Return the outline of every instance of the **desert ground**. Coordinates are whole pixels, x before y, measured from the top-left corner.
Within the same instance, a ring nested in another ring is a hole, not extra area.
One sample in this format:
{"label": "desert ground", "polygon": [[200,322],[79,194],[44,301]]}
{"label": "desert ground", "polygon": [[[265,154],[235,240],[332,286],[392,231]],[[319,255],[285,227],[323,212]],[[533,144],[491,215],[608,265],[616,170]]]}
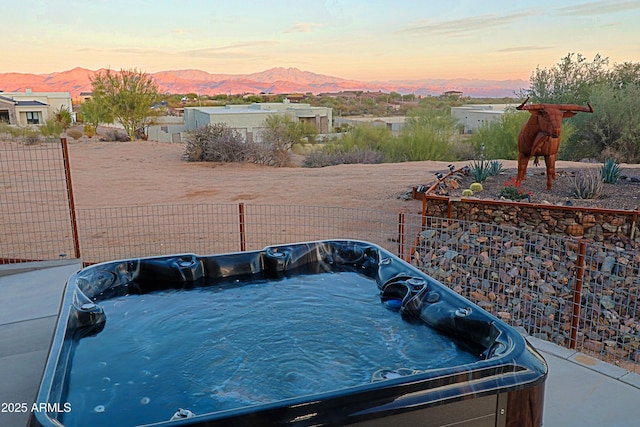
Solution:
{"label": "desert ground", "polygon": [[[181,160],[183,149],[182,144],[137,141],[133,142],[81,142],[69,141],[70,161],[77,208],[154,205],[158,204],[239,203],[269,205],[288,205],[366,208],[396,212],[419,213],[420,202],[400,200],[398,195],[417,185],[435,182],[435,172],[448,172],[449,162],[424,161],[395,164],[355,165],[340,165],[321,168],[286,167],[279,168],[248,164],[227,164],[188,162]],[[556,169],[596,167],[600,165],[559,161]],[[504,161],[504,168],[517,168],[517,161]],[[640,170],[638,165],[622,165],[625,170]],[[529,168],[538,173],[544,172],[544,166]],[[454,162],[455,167],[461,167],[471,162]]]}

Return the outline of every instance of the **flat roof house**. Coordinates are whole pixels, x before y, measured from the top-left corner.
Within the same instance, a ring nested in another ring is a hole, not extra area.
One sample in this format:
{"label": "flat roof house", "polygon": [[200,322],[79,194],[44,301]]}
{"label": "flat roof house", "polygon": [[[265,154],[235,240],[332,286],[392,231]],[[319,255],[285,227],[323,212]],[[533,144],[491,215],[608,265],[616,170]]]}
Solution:
{"label": "flat roof house", "polygon": [[30,88],[23,92],[0,92],[0,120],[10,124],[19,126],[36,125],[41,125],[48,119],[54,116],[56,111],[64,108],[71,112],[72,110],[72,104],[71,97],[69,92],[33,92]]}
{"label": "flat roof house", "polygon": [[451,107],[451,115],[464,127],[463,132],[466,133],[471,133],[475,132],[483,125],[500,120],[506,109],[512,105],[506,104],[476,104],[474,105],[466,105],[458,107]]}
{"label": "flat roof house", "polygon": [[237,130],[244,135],[247,141],[261,142],[260,133],[264,128],[266,118],[271,115],[287,115],[301,122],[305,122],[314,126],[319,133],[328,133],[332,131],[332,109],[325,107],[314,107],[304,103],[291,103],[286,100],[281,103],[254,103],[250,105],[229,105],[221,107],[184,107],[184,124],[186,133],[209,124],[224,123],[228,126]]}

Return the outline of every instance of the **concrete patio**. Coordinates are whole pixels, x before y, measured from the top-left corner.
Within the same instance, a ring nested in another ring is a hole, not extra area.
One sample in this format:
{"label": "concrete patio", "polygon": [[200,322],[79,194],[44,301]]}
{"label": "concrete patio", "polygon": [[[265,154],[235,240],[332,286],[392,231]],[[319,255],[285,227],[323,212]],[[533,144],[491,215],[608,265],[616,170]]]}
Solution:
{"label": "concrete patio", "polygon": [[[63,261],[23,264],[0,267],[0,379],[0,403],[26,403],[30,407],[35,399],[55,324],[63,288],[67,278],[82,266],[76,259]],[[549,364],[549,375],[546,385],[544,426],[610,426],[640,426],[640,375],[628,372],[618,367],[599,361],[588,356],[529,336],[530,341],[542,354]],[[0,413],[0,427],[25,427],[29,413]]]}

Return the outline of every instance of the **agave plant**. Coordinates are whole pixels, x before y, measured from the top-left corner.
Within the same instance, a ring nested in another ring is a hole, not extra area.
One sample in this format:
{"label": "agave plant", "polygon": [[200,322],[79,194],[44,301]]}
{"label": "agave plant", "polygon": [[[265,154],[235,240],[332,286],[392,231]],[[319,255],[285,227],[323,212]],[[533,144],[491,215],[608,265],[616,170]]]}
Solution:
{"label": "agave plant", "polygon": [[496,176],[503,172],[503,164],[501,161],[497,160],[491,160],[489,163],[489,175],[492,176]]}
{"label": "agave plant", "polygon": [[490,174],[490,169],[489,164],[491,163],[487,160],[475,160],[470,166],[469,170],[472,177],[474,178],[475,182],[481,183],[485,181]]}
{"label": "agave plant", "polygon": [[594,172],[578,172],[573,180],[573,189],[575,197],[582,199],[593,199],[598,198],[602,190],[602,177]]}
{"label": "agave plant", "polygon": [[612,184],[616,184],[621,175],[621,169],[618,162],[611,158],[606,159],[603,165],[600,170],[602,179],[604,183]]}

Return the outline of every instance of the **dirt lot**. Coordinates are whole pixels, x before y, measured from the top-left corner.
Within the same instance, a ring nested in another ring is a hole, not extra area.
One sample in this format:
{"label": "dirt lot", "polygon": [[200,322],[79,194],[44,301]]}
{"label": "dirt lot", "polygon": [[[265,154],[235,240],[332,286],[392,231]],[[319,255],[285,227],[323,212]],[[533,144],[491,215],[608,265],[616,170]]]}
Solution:
{"label": "dirt lot", "polygon": [[[448,172],[448,162],[413,162],[398,164],[358,165],[342,165],[313,169],[298,167],[277,168],[248,164],[189,163],[181,160],[182,145],[151,142],[69,142],[69,148],[76,203],[79,208],[88,208],[116,206],[189,203],[245,203],[250,204],[357,207],[398,212],[418,213],[420,203],[400,200],[397,196],[416,185],[434,183],[436,172]],[[595,167],[599,165],[570,162],[558,162],[557,169]],[[640,165],[622,165],[626,174],[640,177]],[[516,161],[504,161],[504,168],[517,168]],[[532,182],[527,184],[527,190],[539,192],[545,188],[537,189]],[[456,167],[466,166],[470,162],[457,162]],[[539,173],[544,169],[531,167],[532,171]]]}

